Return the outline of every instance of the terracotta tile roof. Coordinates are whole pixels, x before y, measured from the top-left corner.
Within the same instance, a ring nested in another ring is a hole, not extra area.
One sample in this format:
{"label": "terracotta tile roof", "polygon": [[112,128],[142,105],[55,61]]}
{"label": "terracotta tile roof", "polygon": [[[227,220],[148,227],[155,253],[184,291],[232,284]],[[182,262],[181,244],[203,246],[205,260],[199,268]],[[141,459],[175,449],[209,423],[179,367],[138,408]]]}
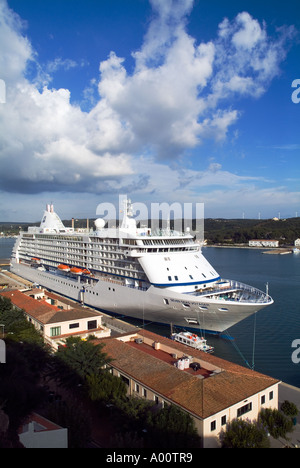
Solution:
{"label": "terracotta tile roof", "polygon": [[94,317],[100,315],[97,312],[79,308],[75,308],[68,310],[63,310],[42,300],[37,300],[28,296],[17,290],[12,291],[6,291],[0,293],[4,297],[10,299],[15,306],[23,310],[33,318],[44,324],[48,324],[81,319]]}
{"label": "terracotta tile roof", "polygon": [[38,424],[39,426],[38,432],[46,431],[50,431],[62,429],[62,427],[55,423],[36,413],[32,413],[31,415],[27,417],[24,424],[19,428],[18,433],[20,434],[24,432],[24,426],[30,422],[34,422]]}
{"label": "terracotta tile roof", "polygon": [[278,380],[224,360],[220,358],[197,351],[147,331],[143,331],[141,334],[161,343],[167,344],[175,350],[182,351],[222,369],[220,373],[204,379],[200,379],[173,366],[153,356],[146,353],[140,348],[133,347],[128,344],[112,338],[103,340],[106,346],[104,350],[113,358],[112,365],[120,371],[125,373],[142,384],[201,418],[206,418],[242,401],[259,392],[263,391],[279,382]]}

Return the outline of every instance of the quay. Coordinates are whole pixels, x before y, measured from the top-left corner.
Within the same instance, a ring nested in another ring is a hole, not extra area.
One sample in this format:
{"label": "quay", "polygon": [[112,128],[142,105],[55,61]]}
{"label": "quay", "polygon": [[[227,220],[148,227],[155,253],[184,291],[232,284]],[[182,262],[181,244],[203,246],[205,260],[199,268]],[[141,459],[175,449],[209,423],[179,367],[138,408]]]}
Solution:
{"label": "quay", "polygon": [[[113,359],[113,372],[122,377],[127,384],[130,394],[161,403],[170,402],[184,408],[193,417],[199,434],[203,439],[203,447],[218,447],[217,435],[223,423],[220,417],[222,412],[222,419],[230,420],[232,414],[241,411],[248,411],[250,419],[255,419],[262,401],[263,396],[269,407],[279,407],[286,400],[294,403],[300,412],[300,389],[266,375],[260,374],[217,357],[193,350],[179,343],[172,342],[168,339],[143,329],[139,329],[117,318],[101,313],[105,326],[111,330],[111,336],[105,339],[108,353]],[[298,413],[294,431],[288,435],[289,440],[270,438],[271,448],[300,447],[300,417]],[[10,289],[32,288],[33,284],[7,271],[0,271],[0,277],[11,282]],[[190,368],[181,370],[172,363],[188,354],[196,362],[201,363],[201,372],[192,372]],[[70,308],[74,307],[75,301],[55,295]],[[92,309],[82,306],[78,306],[87,312]],[[104,440],[99,438],[100,447]],[[62,313],[68,314],[68,307]],[[54,294],[48,293],[49,297]]]}
{"label": "quay", "polygon": [[289,254],[293,253],[293,250],[290,248],[281,248],[280,249],[276,249],[268,250],[261,253],[266,254],[282,255]]}
{"label": "quay", "polygon": [[293,432],[288,434],[289,441],[288,443],[284,440],[280,438],[276,440],[271,437],[271,448],[284,448],[288,445],[289,447],[296,448],[300,448],[300,388],[292,386],[286,383],[280,382],[278,389],[278,409],[280,409],[282,403],[286,400],[294,403],[297,407],[299,412],[297,418],[296,424],[294,428]]}

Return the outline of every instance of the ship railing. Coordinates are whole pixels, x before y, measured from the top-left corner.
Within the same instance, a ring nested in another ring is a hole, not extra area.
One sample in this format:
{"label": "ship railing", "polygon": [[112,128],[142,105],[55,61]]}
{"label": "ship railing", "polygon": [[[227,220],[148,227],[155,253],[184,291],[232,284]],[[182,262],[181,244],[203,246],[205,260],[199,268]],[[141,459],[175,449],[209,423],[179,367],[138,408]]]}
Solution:
{"label": "ship railing", "polygon": [[134,289],[142,291],[147,291],[148,288],[147,287],[137,286],[136,286],[132,284],[123,284],[123,285],[128,287]]}
{"label": "ship railing", "polygon": [[134,289],[142,291],[147,291],[148,288],[147,287],[137,286],[133,284],[128,284],[124,281],[116,280],[109,277],[104,276],[100,275],[102,276],[97,276],[96,278],[102,281],[105,281],[111,283],[116,284]]}
{"label": "ship railing", "polygon": [[[272,298],[266,293],[252,286],[233,280],[223,280],[216,288],[216,284],[213,288],[195,292],[195,295],[200,296],[210,296],[218,294],[221,300],[225,298],[222,295],[226,296],[229,292],[233,292],[239,294],[234,298],[226,297],[227,301],[239,302],[268,303],[272,303]],[[226,287],[224,284],[221,283],[226,283]]]}

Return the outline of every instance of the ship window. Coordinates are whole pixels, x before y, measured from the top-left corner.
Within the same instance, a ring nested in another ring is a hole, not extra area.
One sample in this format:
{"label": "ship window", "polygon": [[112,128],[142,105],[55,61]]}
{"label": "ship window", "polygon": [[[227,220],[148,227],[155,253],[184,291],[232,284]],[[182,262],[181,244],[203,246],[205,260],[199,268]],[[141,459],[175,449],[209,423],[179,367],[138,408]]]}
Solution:
{"label": "ship window", "polygon": [[189,275],[190,279],[193,279],[193,276],[191,275]]}
{"label": "ship window", "polygon": [[175,276],[175,280],[178,280],[178,276]]}
{"label": "ship window", "polygon": [[169,303],[168,299],[164,299],[164,302],[167,306]]}
{"label": "ship window", "polygon": [[185,317],[185,320],[190,324],[192,324],[199,325],[199,321],[197,319],[193,318],[189,318]]}
{"label": "ship window", "polygon": [[172,279],[172,277],[170,276],[168,276],[168,280],[171,281]]}

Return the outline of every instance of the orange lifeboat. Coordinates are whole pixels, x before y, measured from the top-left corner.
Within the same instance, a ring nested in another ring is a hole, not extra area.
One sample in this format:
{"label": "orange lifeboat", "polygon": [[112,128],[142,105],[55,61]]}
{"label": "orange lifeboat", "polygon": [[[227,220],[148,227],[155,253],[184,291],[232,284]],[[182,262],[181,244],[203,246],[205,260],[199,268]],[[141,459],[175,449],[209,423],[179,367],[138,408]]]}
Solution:
{"label": "orange lifeboat", "polygon": [[91,273],[88,269],[84,269],[83,268],[82,273],[86,275],[90,275]]}
{"label": "orange lifeboat", "polygon": [[68,272],[70,271],[70,267],[66,265],[60,264],[57,268],[61,271]]}
{"label": "orange lifeboat", "polygon": [[83,272],[83,270],[79,268],[76,267],[72,267],[70,270],[70,272],[77,275],[81,275]]}

